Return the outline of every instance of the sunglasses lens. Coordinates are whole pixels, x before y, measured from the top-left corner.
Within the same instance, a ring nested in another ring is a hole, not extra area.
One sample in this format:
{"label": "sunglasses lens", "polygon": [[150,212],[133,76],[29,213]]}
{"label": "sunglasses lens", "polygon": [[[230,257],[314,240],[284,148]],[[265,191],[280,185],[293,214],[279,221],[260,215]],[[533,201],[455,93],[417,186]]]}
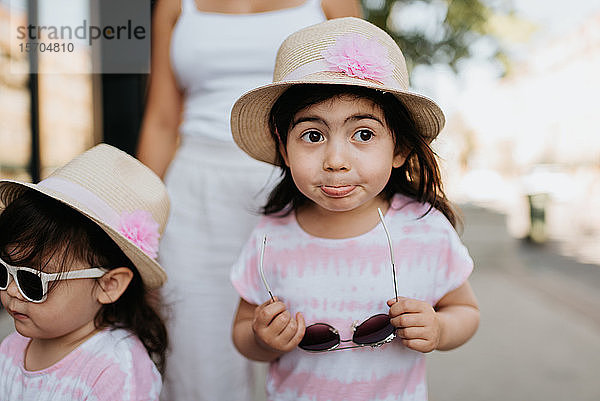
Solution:
{"label": "sunglasses lens", "polygon": [[43,297],[43,290],[41,277],[36,274],[23,270],[17,270],[17,278],[20,288],[25,296],[34,301],[40,301]]}
{"label": "sunglasses lens", "polygon": [[8,278],[9,280],[8,274],[9,274],[7,269],[4,265],[0,263],[0,288],[2,289],[6,289],[8,286]]}
{"label": "sunglasses lens", "polygon": [[299,345],[300,348],[309,351],[322,351],[330,349],[340,343],[340,338],[334,328],[326,324],[318,323],[307,327],[303,338]]}
{"label": "sunglasses lens", "polygon": [[356,327],[353,337],[353,342],[362,345],[374,344],[384,340],[394,332],[395,328],[391,323],[387,314],[378,314],[368,319],[360,325]]}

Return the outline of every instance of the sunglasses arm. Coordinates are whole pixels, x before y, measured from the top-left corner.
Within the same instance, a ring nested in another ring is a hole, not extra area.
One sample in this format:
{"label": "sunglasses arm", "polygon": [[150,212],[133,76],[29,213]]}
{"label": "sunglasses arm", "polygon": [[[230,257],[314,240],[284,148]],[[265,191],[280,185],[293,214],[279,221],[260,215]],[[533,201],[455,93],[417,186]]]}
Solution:
{"label": "sunglasses arm", "polygon": [[266,244],[267,237],[264,234],[263,239],[261,245],[260,259],[259,264],[259,272],[264,285],[269,294],[272,301],[275,302],[275,300],[269,285],[264,274],[263,263],[264,259],[264,255]]}
{"label": "sunglasses arm", "polygon": [[391,265],[392,267],[393,281],[396,301],[398,301],[398,294],[396,281],[396,273],[393,249],[393,247],[390,234],[387,227],[385,223],[383,214],[380,208],[377,208],[378,212],[381,223],[386,235],[390,252]]}
{"label": "sunglasses arm", "polygon": [[48,281],[59,279],[70,279],[91,278],[95,278],[102,277],[108,270],[101,268],[89,268],[85,269],[79,270],[74,270],[62,273],[51,273],[46,276]]}

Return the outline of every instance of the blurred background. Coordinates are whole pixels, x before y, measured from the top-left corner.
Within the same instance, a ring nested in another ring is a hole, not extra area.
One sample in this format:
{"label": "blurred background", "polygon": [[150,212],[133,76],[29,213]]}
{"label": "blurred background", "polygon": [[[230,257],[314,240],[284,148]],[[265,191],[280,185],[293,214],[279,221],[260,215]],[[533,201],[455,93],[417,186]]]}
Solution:
{"label": "blurred background", "polygon": [[[407,57],[413,89],[436,100],[446,112],[447,126],[434,145],[442,163],[448,196],[460,205],[465,219],[464,240],[477,263],[472,282],[482,305],[482,325],[475,339],[457,351],[430,355],[430,395],[432,400],[600,400],[600,383],[594,375],[600,368],[600,136],[597,113],[600,88],[600,2],[588,0],[363,0],[364,17],[385,29],[397,40]],[[23,52],[15,45],[11,26],[27,24],[65,10],[81,19],[95,13],[102,15],[102,3],[83,0],[0,0],[0,177],[36,181],[94,144],[104,141],[133,154],[143,110],[147,74],[91,74],[93,60],[103,57],[102,50],[83,53],[70,59]],[[82,73],[59,73],[69,69],[59,63],[76,64]],[[55,63],[52,73],[37,74],[35,69]],[[1,338],[13,327],[3,315]]]}

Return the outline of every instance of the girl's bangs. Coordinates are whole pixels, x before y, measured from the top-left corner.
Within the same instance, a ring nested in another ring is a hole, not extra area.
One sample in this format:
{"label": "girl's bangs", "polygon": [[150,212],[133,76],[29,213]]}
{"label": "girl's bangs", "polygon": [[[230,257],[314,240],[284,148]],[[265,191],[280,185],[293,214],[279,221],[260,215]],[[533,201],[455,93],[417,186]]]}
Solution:
{"label": "girl's bangs", "polygon": [[86,219],[73,209],[34,191],[26,191],[9,204],[0,215],[0,254],[11,264],[30,267],[44,271],[50,260],[56,261],[59,272],[67,271],[69,266],[76,261],[87,261],[94,258],[85,250],[89,248],[89,239],[81,225]]}

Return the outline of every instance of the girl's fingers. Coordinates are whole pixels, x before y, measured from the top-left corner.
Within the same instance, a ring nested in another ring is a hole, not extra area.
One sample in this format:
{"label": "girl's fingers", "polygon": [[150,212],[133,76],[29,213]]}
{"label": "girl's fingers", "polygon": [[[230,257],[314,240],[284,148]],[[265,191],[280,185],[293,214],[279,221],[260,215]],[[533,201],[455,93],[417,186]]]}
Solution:
{"label": "girl's fingers", "polygon": [[271,304],[275,303],[279,301],[277,297],[275,295],[274,300],[270,299],[269,299],[259,306],[259,308],[264,308]]}
{"label": "girl's fingers", "polygon": [[305,328],[305,323],[303,317],[300,313],[296,313],[296,319],[291,319],[281,333],[273,338],[272,343],[274,348],[281,352],[288,352],[296,348],[304,336]]}
{"label": "girl's fingers", "polygon": [[395,299],[389,300],[387,301],[390,308],[390,315],[397,316],[406,313],[420,313],[432,308],[428,303],[419,300],[407,298],[399,297],[399,299],[396,303]]}
{"label": "girl's fingers", "polygon": [[281,302],[277,301],[277,302],[268,301],[265,303],[258,307],[256,311],[255,320],[260,324],[265,326],[269,326],[276,317],[281,313],[286,310],[285,304]]}
{"label": "girl's fingers", "polygon": [[305,323],[302,313],[297,313],[294,319],[281,301],[274,301],[269,300],[256,308],[253,329],[263,343],[272,349],[282,352],[287,352],[292,350],[299,344],[303,337],[305,332]]}
{"label": "girl's fingers", "polygon": [[435,348],[432,342],[427,340],[419,339],[402,339],[402,344],[408,348],[421,352],[425,353],[433,351]]}
{"label": "girl's fingers", "polygon": [[304,336],[306,327],[305,321],[303,315],[299,311],[296,315],[296,331],[291,341],[290,342],[294,344],[294,347],[298,345]]}
{"label": "girl's fingers", "polygon": [[288,343],[296,342],[296,338],[300,338],[297,341],[299,343],[304,335],[305,329],[305,323],[302,314],[298,312],[295,319],[290,319],[289,323],[281,334],[282,340]]}
{"label": "girl's fingers", "polygon": [[419,301],[411,298],[403,297],[398,296],[400,297],[396,298],[392,298],[387,301],[388,306],[392,307],[392,306],[396,305],[396,307],[401,307],[403,308],[417,303],[422,301]]}
{"label": "girl's fingers", "polygon": [[290,311],[285,310],[280,313],[275,317],[270,325],[270,328],[276,336],[281,336],[289,327],[291,323],[295,325],[295,321],[291,318]]}
{"label": "girl's fingers", "polygon": [[391,319],[393,325],[400,328],[409,327],[421,327],[426,326],[424,319],[422,315],[417,313],[406,313]]}
{"label": "girl's fingers", "polygon": [[387,301],[387,305],[391,307],[394,304],[403,300],[410,299],[408,298],[398,296],[400,297],[390,299]]}
{"label": "girl's fingers", "polygon": [[286,344],[290,342],[295,335],[297,331],[298,327],[298,325],[295,319],[290,319],[289,323],[287,324],[283,330],[279,333],[278,337],[279,341],[281,341],[282,344]]}
{"label": "girl's fingers", "polygon": [[296,320],[294,322],[294,326],[295,328],[290,337],[286,339],[286,351],[290,351],[297,347],[297,346],[301,341],[304,336],[305,330],[305,322],[302,314],[297,312],[296,316]]}
{"label": "girl's fingers", "polygon": [[426,327],[408,327],[406,328],[400,328],[397,332],[398,336],[404,339],[420,339],[427,340],[429,336]]}

